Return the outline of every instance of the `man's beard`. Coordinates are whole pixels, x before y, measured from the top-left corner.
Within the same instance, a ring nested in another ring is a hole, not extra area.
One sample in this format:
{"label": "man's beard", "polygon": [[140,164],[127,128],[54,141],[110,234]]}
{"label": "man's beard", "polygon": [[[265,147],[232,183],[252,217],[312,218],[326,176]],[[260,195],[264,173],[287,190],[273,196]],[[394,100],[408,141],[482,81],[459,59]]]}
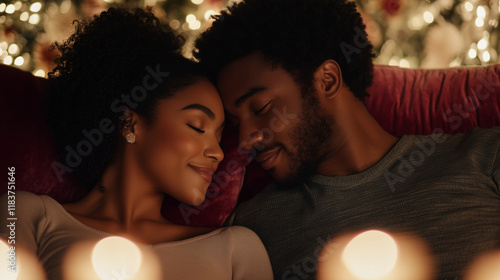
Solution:
{"label": "man's beard", "polygon": [[288,136],[291,140],[291,142],[296,151],[290,151],[288,148],[290,170],[284,181],[277,182],[278,186],[288,188],[300,186],[315,172],[318,166],[327,154],[330,147],[332,138],[334,133],[333,128],[335,123],[332,117],[325,112],[321,107],[314,91],[311,88],[303,97],[302,111],[298,116],[298,122],[294,124]]}

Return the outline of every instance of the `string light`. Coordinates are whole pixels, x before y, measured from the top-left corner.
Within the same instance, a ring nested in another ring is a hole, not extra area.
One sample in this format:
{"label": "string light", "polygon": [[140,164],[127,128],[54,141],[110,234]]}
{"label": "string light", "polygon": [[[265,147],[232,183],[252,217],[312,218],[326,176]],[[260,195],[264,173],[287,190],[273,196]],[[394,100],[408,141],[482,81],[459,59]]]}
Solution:
{"label": "string light", "polygon": [[209,20],[212,15],[216,15],[217,13],[216,11],[212,10],[208,10],[205,14],[204,16],[206,20]]}
{"label": "string light", "polygon": [[20,9],[21,9],[22,5],[22,2],[20,1],[18,1],[14,3],[14,7],[16,11]]}
{"label": "string light", "polygon": [[434,15],[429,11],[425,11],[423,15],[424,21],[430,24],[431,23],[434,21]]}
{"label": "string light", "polygon": [[477,57],[477,51],[474,49],[470,49],[468,53],[469,58],[473,59]]}
{"label": "string light", "polygon": [[[458,55],[449,59],[450,64],[483,64],[497,62],[499,45],[498,37],[500,32],[497,28],[500,18],[500,1],[457,0],[454,5],[443,5],[443,1],[420,1],[414,2],[408,1],[405,7],[398,12],[398,20],[406,20],[406,24],[402,26],[379,24],[379,28],[387,28],[380,33],[386,36],[380,39],[381,43],[374,47],[379,54],[375,62],[379,64],[387,64],[402,67],[419,67],[426,56],[426,49],[420,44],[414,44],[418,39],[425,44],[428,30],[441,26],[443,22],[457,27],[457,34],[465,33],[461,42],[456,42],[463,45]],[[45,0],[14,0],[10,1],[0,1],[0,25],[7,27],[0,30],[6,32],[0,41],[9,42],[0,53],[0,62],[17,66],[19,52],[30,54],[37,42],[39,32],[50,30],[55,28],[46,28],[45,24],[51,23],[51,18],[57,18],[57,14],[69,14],[61,17],[70,17],[69,11],[79,12],[78,7],[73,7],[72,0],[49,1]],[[146,0],[141,3],[162,9],[169,25],[173,30],[185,32],[187,37],[195,37],[211,22],[212,16],[220,13],[218,9],[237,1],[231,0],[221,0],[213,1],[195,0],[185,1],[186,7],[179,6],[175,9],[166,8],[171,1],[159,0]],[[368,3],[374,0],[354,0],[361,6],[365,5],[365,12],[371,15],[385,11]],[[31,70],[36,73],[41,67],[33,64],[36,62],[23,55],[22,69]],[[19,49],[11,53],[7,48],[12,44],[16,44]],[[123,3],[123,0],[104,0],[105,3]],[[187,41],[186,56],[190,54],[191,41]],[[371,17],[377,20],[389,16],[379,14]],[[216,7],[214,3],[222,4]],[[452,36],[447,33],[442,36]],[[43,68],[45,72],[51,70]]]}
{"label": "string light", "polygon": [[186,22],[190,23],[195,21],[197,20],[195,15],[191,14],[188,14],[186,17]]}
{"label": "string light", "polygon": [[42,6],[40,2],[37,2],[33,3],[30,7],[30,11],[33,12],[38,12],[40,11]]}
{"label": "string light", "polygon": [[476,12],[478,17],[484,19],[486,16],[486,11],[484,7],[483,6],[479,6],[478,5],[477,10]]}
{"label": "string light", "polygon": [[14,5],[12,4],[10,4],[6,7],[5,12],[8,14],[13,14],[15,11],[16,10]]}
{"label": "string light", "polygon": [[40,19],[40,18],[38,14],[34,14],[30,16],[29,19],[29,23],[35,25],[39,23]]}
{"label": "string light", "polygon": [[19,52],[19,46],[16,44],[11,44],[7,50],[9,54],[13,55],[17,55]]}
{"label": "string light", "polygon": [[40,77],[45,77],[45,71],[41,69],[39,69],[35,71],[34,74],[35,76]]}
{"label": "string light", "polygon": [[18,57],[14,60],[14,64],[18,66],[22,66],[24,64],[24,60],[23,57],[20,56]]}
{"label": "string light", "polygon": [[464,7],[467,12],[472,12],[474,7],[473,4],[468,1],[467,0],[464,4]]}
{"label": "string light", "polygon": [[485,40],[484,38],[480,40],[477,45],[478,49],[483,50],[485,50],[487,48],[488,44],[487,40]]}
{"label": "string light", "polygon": [[11,56],[6,56],[3,61],[3,63],[7,65],[11,65],[13,60]]}
{"label": "string light", "polygon": [[491,56],[489,52],[487,51],[485,51],[482,56],[482,60],[485,62],[489,62],[491,58]]}
{"label": "string light", "polygon": [[20,19],[22,21],[27,21],[29,18],[29,13],[27,12],[23,12],[22,14],[21,12]]}

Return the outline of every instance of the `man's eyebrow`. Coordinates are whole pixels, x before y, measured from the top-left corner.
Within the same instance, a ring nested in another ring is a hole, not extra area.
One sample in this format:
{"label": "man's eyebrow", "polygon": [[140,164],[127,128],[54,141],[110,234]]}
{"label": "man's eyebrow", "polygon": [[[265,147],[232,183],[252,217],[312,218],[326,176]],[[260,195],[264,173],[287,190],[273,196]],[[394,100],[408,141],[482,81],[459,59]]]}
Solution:
{"label": "man's eyebrow", "polygon": [[238,108],[242,106],[245,101],[246,101],[253,96],[257,94],[259,94],[268,89],[264,87],[258,87],[256,88],[252,88],[246,93],[238,98],[234,103],[236,108]]}
{"label": "man's eyebrow", "polygon": [[191,104],[181,109],[184,110],[199,110],[206,114],[211,120],[213,120],[215,119],[215,115],[212,110],[211,110],[207,107],[197,103],[195,104]]}

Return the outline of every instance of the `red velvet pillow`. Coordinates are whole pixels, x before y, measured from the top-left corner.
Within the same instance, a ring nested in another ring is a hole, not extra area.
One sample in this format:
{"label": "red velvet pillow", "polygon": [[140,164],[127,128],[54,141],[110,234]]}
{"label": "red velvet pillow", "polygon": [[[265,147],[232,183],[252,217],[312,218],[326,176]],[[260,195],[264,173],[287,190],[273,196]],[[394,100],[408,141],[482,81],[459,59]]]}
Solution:
{"label": "red velvet pillow", "polygon": [[[368,109],[387,131],[395,135],[412,134],[429,134],[436,128],[448,133],[457,133],[466,131],[474,126],[489,127],[500,125],[500,64],[486,67],[436,70],[413,70],[387,66],[375,66],[374,83],[369,90],[371,95],[365,102]],[[16,190],[25,190],[40,194],[48,194],[63,203],[80,198],[85,192],[77,188],[70,178],[66,177],[60,183],[51,165],[57,158],[53,140],[41,110],[46,94],[44,87],[46,80],[35,78],[31,74],[0,64],[0,114],[2,121],[0,125],[4,135],[1,139],[2,155],[0,159],[0,166],[7,174],[7,167],[12,166],[16,167]],[[263,188],[271,179],[255,162],[246,167],[245,185],[241,188],[243,177],[248,158],[237,150],[237,133],[229,126],[224,132],[223,142],[225,157],[214,177],[214,181],[208,190],[206,202],[202,206],[196,207],[180,204],[171,198],[166,198],[163,207],[163,213],[166,218],[176,223],[197,226],[220,226],[235,206],[241,190],[241,200],[248,199]],[[2,184],[6,186],[7,176],[0,176]]]}
{"label": "red velvet pillow", "polygon": [[[397,136],[408,134],[430,134],[434,131],[452,134],[465,132],[474,127],[487,127],[500,126],[500,64],[483,67],[465,67],[445,69],[408,69],[391,66],[375,65],[373,85],[367,90],[371,96],[365,99],[365,104],[368,110],[387,132]],[[240,196],[240,201],[247,200],[257,193],[272,180],[256,162],[252,162],[247,168],[247,173]]]}
{"label": "red velvet pillow", "polygon": [[[1,170],[5,170],[5,176],[1,176],[2,185],[7,187],[7,167],[16,167],[16,190],[24,190],[39,194],[47,194],[62,203],[77,200],[87,193],[76,185],[70,176],[63,176],[63,181],[59,180],[52,166],[58,159],[53,138],[42,111],[42,106],[47,94],[47,80],[34,77],[32,74],[7,66],[0,64],[0,118],[4,121],[0,122],[0,128],[4,133],[0,143],[2,151],[0,162]],[[228,127],[224,132],[222,143],[225,156],[214,176],[213,182],[208,189],[206,201],[203,205],[196,207],[181,204],[172,198],[166,197],[163,206],[162,212],[165,217],[175,223],[197,226],[220,226],[235,207],[244,176],[244,168],[248,162],[248,156],[239,152],[237,148],[237,135],[232,127]],[[1,194],[7,191],[6,187],[3,187]]]}

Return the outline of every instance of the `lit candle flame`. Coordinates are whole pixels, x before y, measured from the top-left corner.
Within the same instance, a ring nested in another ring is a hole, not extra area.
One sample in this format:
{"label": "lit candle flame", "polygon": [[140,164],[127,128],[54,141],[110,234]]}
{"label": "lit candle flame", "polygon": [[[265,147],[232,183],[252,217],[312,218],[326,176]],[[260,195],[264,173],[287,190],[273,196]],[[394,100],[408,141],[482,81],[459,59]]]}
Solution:
{"label": "lit candle flame", "polygon": [[142,254],[138,246],[131,241],[125,238],[113,236],[105,238],[98,242],[94,248],[92,255],[92,264],[98,276],[104,280],[119,280],[130,279],[134,277],[140,269],[142,261]]}
{"label": "lit candle flame", "polygon": [[381,231],[371,230],[362,233],[353,238],[345,248],[342,255],[342,260],[352,273],[364,279],[376,279],[388,274],[394,267],[396,263],[398,253],[398,249],[396,243],[390,235]]}

